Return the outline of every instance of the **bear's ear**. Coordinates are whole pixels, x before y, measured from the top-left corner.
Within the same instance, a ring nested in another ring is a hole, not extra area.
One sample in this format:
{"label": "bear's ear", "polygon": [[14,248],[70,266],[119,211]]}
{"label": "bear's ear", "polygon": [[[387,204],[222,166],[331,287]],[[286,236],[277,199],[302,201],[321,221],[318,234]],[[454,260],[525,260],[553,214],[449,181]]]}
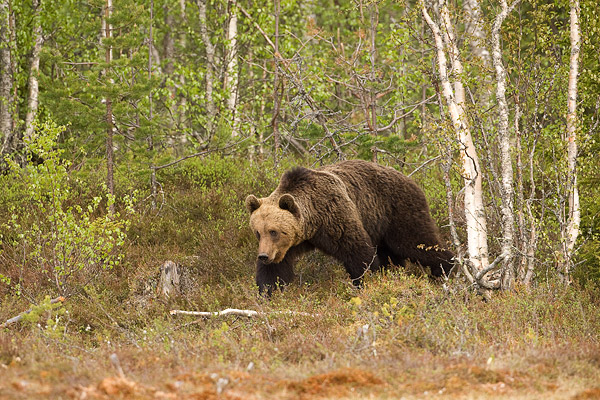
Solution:
{"label": "bear's ear", "polygon": [[259,199],[258,199],[253,195],[248,195],[245,201],[245,205],[249,213],[252,214],[255,210],[259,208],[261,204],[260,203]]}
{"label": "bear's ear", "polygon": [[293,214],[296,218],[300,218],[300,210],[293,196],[289,194],[284,194],[280,197],[279,202],[279,207],[284,210],[286,210]]}

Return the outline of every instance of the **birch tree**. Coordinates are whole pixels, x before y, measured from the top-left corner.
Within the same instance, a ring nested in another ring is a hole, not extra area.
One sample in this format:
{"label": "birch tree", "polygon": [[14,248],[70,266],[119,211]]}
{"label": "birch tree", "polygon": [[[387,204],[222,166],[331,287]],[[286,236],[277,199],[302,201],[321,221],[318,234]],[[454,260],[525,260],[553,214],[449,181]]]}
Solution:
{"label": "birch tree", "polygon": [[[107,187],[110,194],[114,196],[114,159],[113,138],[114,130],[112,106],[112,101],[109,95],[105,97],[106,106],[106,122],[107,126],[106,131],[106,152],[107,174]],[[110,21],[112,10],[112,0],[106,0],[103,23],[103,34],[105,41],[105,63],[106,61],[105,76],[108,82],[110,81],[108,77],[109,73],[109,68],[112,58],[112,48],[110,41],[112,28]],[[109,206],[109,211],[112,215],[114,212],[114,204],[111,202]]]}
{"label": "birch tree", "polygon": [[[460,147],[460,156],[462,173],[464,181],[464,209],[466,221],[468,256],[473,274],[466,270],[467,276],[477,275],[484,271],[488,266],[487,225],[483,200],[482,176],[479,160],[469,127],[465,110],[465,89],[460,79],[464,69],[461,64],[447,5],[444,0],[440,0],[440,18],[443,22],[444,32],[432,18],[424,3],[421,3],[421,10],[424,18],[432,33],[434,41],[434,48],[436,52],[438,72],[443,94],[448,108],[448,112]],[[445,54],[449,54],[452,65],[450,72],[448,68],[448,58]],[[451,72],[454,84],[450,81]]]}
{"label": "birch tree", "polygon": [[214,78],[215,58],[215,48],[210,39],[207,24],[207,4],[206,0],[197,0],[197,4],[199,12],[200,34],[205,48],[206,56],[205,89],[205,97],[207,117],[206,120],[206,129],[208,138],[212,137],[214,133],[214,124],[213,124],[216,114],[216,109],[213,97]]}
{"label": "birch tree", "polygon": [[42,30],[40,14],[41,5],[41,0],[33,0],[32,6],[33,8],[33,22],[34,26],[33,31],[33,45],[30,59],[29,76],[28,81],[29,91],[26,118],[25,119],[25,129],[24,138],[27,140],[31,139],[34,129],[33,123],[37,114],[39,101],[39,82],[38,78],[40,61],[40,54],[43,42]]}
{"label": "birch tree", "polygon": [[567,182],[566,189],[568,200],[568,208],[566,222],[561,230],[562,242],[562,266],[559,266],[562,277],[567,284],[570,280],[570,273],[572,269],[575,244],[579,234],[579,227],[581,218],[580,211],[579,194],[577,184],[577,171],[576,166],[578,149],[577,144],[577,86],[580,48],[580,38],[579,17],[580,11],[579,0],[570,0],[570,41],[571,47],[568,82],[568,91],[566,127],[567,149]]}
{"label": "birch tree", "polygon": [[227,62],[225,82],[225,86],[227,94],[227,106],[232,124],[232,136],[238,136],[239,132],[240,116],[236,109],[237,105],[238,85],[239,78],[238,63],[237,40],[238,21],[236,5],[234,1],[229,1],[229,17],[227,33]]}
{"label": "birch tree", "polygon": [[273,92],[273,101],[274,105],[271,125],[273,130],[274,148],[275,160],[277,160],[277,154],[280,148],[279,118],[279,115],[281,103],[279,88],[280,82],[278,60],[277,56],[281,57],[279,50],[279,33],[280,11],[280,0],[274,0],[274,18],[275,28],[274,49],[276,60],[274,75]]}
{"label": "birch tree", "polygon": [[513,263],[515,230],[514,225],[514,192],[513,171],[511,151],[511,142],[509,132],[509,111],[506,96],[506,71],[503,64],[500,40],[501,28],[503,21],[520,0],[514,1],[509,8],[506,0],[501,0],[501,10],[495,19],[492,31],[492,60],[496,75],[496,97],[498,104],[498,132],[500,144],[501,162],[501,207],[503,236],[502,237],[502,251],[500,256],[503,261],[503,271],[502,287],[511,287],[514,277]]}
{"label": "birch tree", "polygon": [[[185,96],[181,95],[178,98],[178,124],[186,131],[188,127],[187,116],[186,117],[187,100]],[[180,0],[180,18],[181,22],[185,25],[187,24],[186,5],[186,0]],[[187,38],[186,33],[183,29],[180,34],[179,40],[180,48],[185,50],[187,43]],[[179,83],[179,87],[182,88],[186,86],[185,76],[182,72],[178,76]],[[186,138],[185,134],[181,134],[180,140],[185,144]]]}
{"label": "birch tree", "polygon": [[9,12],[9,4],[8,0],[0,0],[0,140],[2,140],[2,154],[6,154],[12,152],[13,148],[13,114],[12,94],[13,86],[13,80],[11,56]]}

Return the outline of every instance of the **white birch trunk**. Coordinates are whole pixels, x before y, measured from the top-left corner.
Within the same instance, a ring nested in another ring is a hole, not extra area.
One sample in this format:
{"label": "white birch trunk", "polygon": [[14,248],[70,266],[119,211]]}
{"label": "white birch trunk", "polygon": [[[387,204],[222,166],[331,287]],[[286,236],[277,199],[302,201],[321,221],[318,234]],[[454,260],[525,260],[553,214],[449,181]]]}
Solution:
{"label": "white birch trunk", "polygon": [[568,182],[567,185],[568,203],[569,207],[566,231],[563,236],[564,248],[563,260],[564,264],[563,269],[564,278],[568,283],[572,265],[572,260],[576,241],[579,234],[580,214],[579,194],[578,194],[576,165],[578,148],[577,147],[577,112],[576,108],[577,96],[577,86],[580,45],[580,38],[579,17],[580,11],[579,0],[571,0],[570,5],[570,35],[571,49],[568,88],[567,139]]}
{"label": "white birch trunk", "polygon": [[[280,107],[279,84],[279,64],[280,60],[276,58],[276,62],[274,66],[273,95],[274,109],[273,111],[272,122],[274,145],[274,159],[276,163],[280,147],[279,118]],[[275,34],[275,39],[273,48],[276,56],[281,57],[279,51],[279,39],[280,5],[280,0],[274,0]]]}
{"label": "white birch trunk", "polygon": [[501,195],[501,207],[503,238],[501,247],[502,251],[501,255],[503,264],[503,279],[502,286],[508,288],[512,286],[514,276],[513,263],[515,230],[514,225],[514,184],[509,129],[509,111],[506,96],[506,72],[503,65],[500,32],[503,21],[519,1],[517,0],[509,7],[506,0],[501,0],[501,10],[495,19],[492,31],[492,61],[496,74],[496,96],[498,103],[498,131],[501,156],[501,176],[502,181],[500,189]]}
{"label": "white birch trunk", "polygon": [[39,82],[38,77],[39,73],[40,55],[43,40],[41,23],[39,14],[41,6],[41,0],[33,0],[34,15],[33,19],[34,27],[34,42],[30,62],[30,67],[28,81],[29,91],[27,111],[25,121],[25,131],[24,136],[25,140],[31,139],[33,135],[34,129],[33,123],[37,114],[39,102]]}
{"label": "white birch trunk", "polygon": [[206,129],[209,139],[214,135],[214,120],[216,115],[216,111],[213,98],[213,93],[214,79],[213,75],[214,71],[214,58],[215,50],[208,33],[206,11],[206,0],[197,0],[197,4],[199,11],[200,33],[205,47],[207,64],[206,65],[205,84],[206,82],[206,106],[207,114]]}
{"label": "white birch trunk", "polygon": [[2,154],[6,154],[12,152],[13,120],[12,116],[13,108],[12,97],[13,81],[11,56],[9,12],[9,7],[8,0],[0,0],[0,139],[2,142]]}
{"label": "white birch trunk", "polygon": [[[479,161],[468,125],[464,105],[464,87],[459,79],[462,69],[453,35],[449,18],[449,13],[446,5],[442,2],[442,18],[446,27],[446,32],[442,33],[439,27],[432,19],[424,5],[422,5],[422,13],[434,37],[438,66],[443,93],[447,103],[451,120],[461,146],[460,155],[465,186],[464,197],[464,206],[467,229],[467,241],[468,255],[475,272],[484,270],[488,265],[487,228],[483,200],[482,178]],[[449,50],[453,65],[452,69],[457,78],[454,84],[454,91],[448,75],[447,61],[443,35],[446,35],[446,43],[451,46]]]}
{"label": "white birch trunk", "polygon": [[[114,196],[114,160],[113,137],[114,131],[112,105],[112,101],[108,96],[105,100],[106,104],[106,116],[107,130],[106,145],[107,167],[107,187],[110,194]],[[106,39],[110,39],[112,32],[112,26],[109,21],[111,17],[113,4],[112,0],[106,0],[106,4],[105,13],[102,25],[104,37]],[[105,73],[108,77],[108,65],[112,62],[112,45],[106,44],[105,55],[105,60],[107,67]],[[112,216],[114,213],[114,204],[109,205],[109,212]]]}
{"label": "white birch trunk", "polygon": [[230,1],[229,7],[230,11],[230,15],[227,33],[227,45],[228,53],[225,84],[228,94],[227,103],[228,111],[232,118],[232,137],[238,136],[239,125],[240,121],[239,114],[236,108],[237,104],[238,84],[239,77],[238,68],[237,43],[237,9],[234,1]]}
{"label": "white birch trunk", "polygon": [[477,0],[465,0],[463,3],[463,8],[465,11],[467,18],[467,23],[466,32],[473,54],[482,61],[484,67],[491,67],[492,62],[490,53],[485,45],[486,35],[484,31],[484,27],[481,8]]}
{"label": "white birch trunk", "polygon": [[[183,94],[178,97],[178,124],[182,127],[184,132],[187,130],[188,126],[186,114],[187,103],[187,99]],[[180,15],[182,23],[187,25],[186,14],[186,0],[180,0]],[[186,45],[187,37],[184,30],[180,35],[179,41],[181,49],[186,49]],[[179,80],[179,84],[181,88],[185,87],[185,76],[182,72],[178,77]],[[185,145],[187,141],[185,133],[180,135],[180,140],[181,144]]]}

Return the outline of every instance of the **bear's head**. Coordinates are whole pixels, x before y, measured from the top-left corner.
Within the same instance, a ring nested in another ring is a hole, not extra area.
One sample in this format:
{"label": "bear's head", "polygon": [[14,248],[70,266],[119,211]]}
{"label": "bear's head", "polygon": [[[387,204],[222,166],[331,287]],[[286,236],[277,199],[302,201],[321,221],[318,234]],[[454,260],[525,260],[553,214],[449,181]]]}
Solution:
{"label": "bear's head", "polygon": [[259,241],[258,255],[258,259],[266,264],[282,262],[287,252],[293,245],[298,244],[301,238],[302,229],[300,219],[300,210],[293,196],[289,194],[284,194],[278,199],[267,198],[259,199],[252,195],[248,195],[245,202],[247,210],[250,212],[250,226]]}

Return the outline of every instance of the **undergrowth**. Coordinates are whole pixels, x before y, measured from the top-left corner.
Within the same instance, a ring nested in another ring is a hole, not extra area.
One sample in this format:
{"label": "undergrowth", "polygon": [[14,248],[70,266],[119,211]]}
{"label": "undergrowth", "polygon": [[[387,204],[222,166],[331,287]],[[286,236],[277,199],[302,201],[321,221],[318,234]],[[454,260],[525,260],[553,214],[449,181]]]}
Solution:
{"label": "undergrowth", "polygon": [[[19,323],[0,331],[0,363],[19,376],[51,383],[56,388],[69,384],[90,385],[100,377],[113,375],[108,355],[117,353],[128,376],[138,382],[161,382],[165,391],[180,381],[215,383],[204,375],[188,375],[228,371],[228,382],[246,382],[232,371],[258,374],[264,381],[254,381],[253,393],[262,393],[264,384],[279,379],[289,382],[275,388],[282,398],[296,398],[319,392],[322,382],[340,381],[345,385],[378,383],[383,393],[414,395],[431,391],[460,394],[469,386],[509,384],[540,392],[566,375],[578,377],[584,386],[600,377],[600,291],[595,285],[565,287],[551,280],[539,281],[531,288],[517,287],[513,292],[497,293],[488,303],[457,278],[444,285],[401,268],[367,276],[361,291],[352,286],[340,264],[320,253],[309,254],[298,263],[296,282],[268,301],[258,297],[252,276],[256,245],[243,204],[246,195],[268,196],[293,160],[283,160],[277,167],[269,160],[257,162],[214,154],[201,159],[193,159],[159,171],[157,177],[161,190],[153,208],[147,181],[131,177],[148,176],[142,168],[117,175],[126,191],[138,193],[133,213],[123,212],[131,206],[118,195],[114,205],[128,226],[127,236],[119,250],[119,261],[110,268],[95,270],[96,275],[63,303],[51,306],[43,301],[62,293],[24,258],[15,258],[16,239],[36,222],[43,229],[43,215],[17,211],[9,206],[22,196],[26,186],[9,186],[10,180],[2,180],[0,217],[6,222],[18,215],[20,224],[2,224],[3,249],[0,288],[0,323],[36,304],[29,316]],[[64,169],[65,204],[76,210],[100,194],[102,177],[96,170]],[[159,266],[168,258],[181,263],[193,274],[192,286],[181,296],[167,300],[158,298],[152,290]],[[253,309],[265,313],[257,318],[231,317],[200,319],[168,314],[173,307],[213,312],[227,308]],[[88,214],[99,219],[104,213],[97,207]],[[341,377],[327,371],[344,370]]]}

